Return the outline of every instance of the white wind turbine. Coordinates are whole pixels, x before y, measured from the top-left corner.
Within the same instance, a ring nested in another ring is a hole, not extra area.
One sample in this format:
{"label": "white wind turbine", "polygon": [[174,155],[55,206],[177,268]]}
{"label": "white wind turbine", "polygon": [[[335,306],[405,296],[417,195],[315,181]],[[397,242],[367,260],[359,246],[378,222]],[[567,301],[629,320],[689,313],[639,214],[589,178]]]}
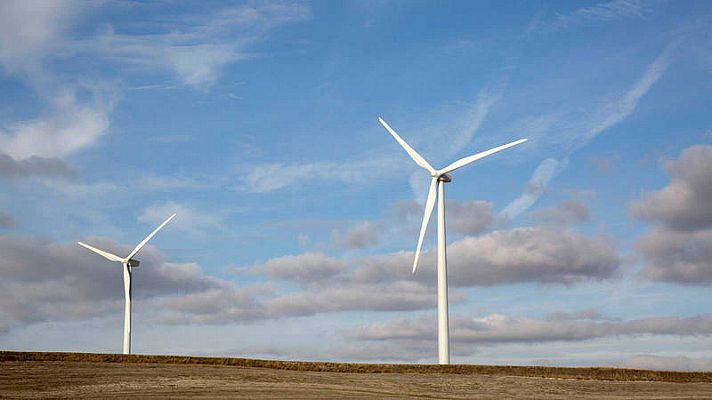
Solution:
{"label": "white wind turbine", "polygon": [[380,116],[379,121],[405,150],[416,163],[429,172],[432,178],[424,210],[424,214],[414,260],[412,273],[415,273],[425,232],[433,210],[436,196],[438,200],[437,249],[437,290],[438,312],[438,338],[439,364],[450,364],[449,341],[448,300],[445,220],[444,197],[444,183],[451,182],[451,177],[449,173],[475,161],[526,141],[529,139],[522,139],[482,152],[466,157],[454,162],[443,169],[436,170],[420,155],[403,140]]}
{"label": "white wind turbine", "polygon": [[124,326],[123,347],[123,354],[131,354],[131,281],[132,269],[139,266],[139,260],[132,259],[150,239],[172,219],[177,215],[173,214],[143,240],[124,258],[118,256],[113,254],[96,248],[81,242],[76,242],[80,245],[112,261],[118,262],[122,263],[123,269],[125,304]]}

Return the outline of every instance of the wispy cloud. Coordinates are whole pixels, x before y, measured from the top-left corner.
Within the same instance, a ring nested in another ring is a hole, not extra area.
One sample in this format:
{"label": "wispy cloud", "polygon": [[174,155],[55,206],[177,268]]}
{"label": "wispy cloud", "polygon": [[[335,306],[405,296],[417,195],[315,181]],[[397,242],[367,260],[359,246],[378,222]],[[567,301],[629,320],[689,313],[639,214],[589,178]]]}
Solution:
{"label": "wispy cloud", "polygon": [[[241,190],[256,192],[268,192],[303,185],[315,180],[337,181],[353,184],[362,184],[375,178],[374,171],[412,171],[414,165],[398,145],[378,123],[374,121],[374,126],[383,136],[383,142],[378,151],[371,151],[369,155],[347,161],[334,162],[326,161],[287,164],[283,163],[269,163],[251,166],[242,177]],[[420,116],[407,123],[403,129],[397,128],[411,145],[424,156],[435,166],[440,164],[445,165],[459,152],[468,145],[488,114],[490,109],[500,99],[500,94],[482,89],[474,102],[451,104],[434,111],[426,117]],[[419,201],[424,201],[420,182],[429,183],[418,170],[411,178],[411,186]],[[448,146],[439,146],[438,143],[448,143]],[[383,156],[384,148],[387,154]]]}
{"label": "wispy cloud", "polygon": [[206,179],[198,179],[187,177],[155,175],[151,174],[138,178],[136,181],[137,187],[147,191],[160,190],[193,189],[199,189],[209,187],[213,183],[212,180]]}
{"label": "wispy cloud", "polygon": [[641,18],[645,17],[652,11],[651,2],[643,0],[615,0],[611,1],[598,3],[588,7],[583,7],[567,14],[560,14],[552,24],[559,27],[568,27],[574,25],[579,25],[601,21],[610,21],[632,17]]}
{"label": "wispy cloud", "polygon": [[[542,161],[535,170],[528,182],[522,195],[508,204],[499,214],[500,218],[510,219],[514,218],[531,207],[545,191],[552,179],[568,165],[570,155],[589,143],[604,131],[620,123],[634,112],[640,100],[662,76],[668,67],[670,60],[670,47],[658,55],[652,63],[648,65],[643,74],[622,96],[616,96],[592,114],[569,114],[558,117],[547,119],[547,123],[539,126],[537,137],[541,137],[545,141],[555,141],[554,145],[564,156],[560,158],[548,158]],[[552,139],[545,137],[552,131]]]}
{"label": "wispy cloud", "polygon": [[[654,12],[653,2],[648,0],[614,0],[599,2],[592,5],[578,8],[566,13],[558,13],[554,16],[547,16],[544,9],[538,10],[531,19],[525,28],[523,33],[525,36],[533,32],[540,31],[546,32],[557,31],[579,27],[627,19],[642,19],[646,18]],[[577,5],[580,3],[570,3],[569,4]]]}
{"label": "wispy cloud", "polygon": [[314,181],[336,181],[350,183],[363,183],[374,177],[372,172],[390,169],[397,164],[391,159],[363,159],[354,161],[338,162],[317,162],[298,164],[271,163],[255,165],[241,178],[240,190],[259,193],[269,192],[293,186],[305,186]]}
{"label": "wispy cloud", "polygon": [[[56,1],[50,4],[9,0],[0,4],[0,64],[4,71],[29,82],[39,96],[47,102],[49,111],[32,119],[10,122],[3,121],[0,130],[0,152],[3,156],[4,175],[14,177],[41,176],[66,176],[71,169],[62,159],[91,147],[109,131],[111,113],[121,96],[119,90],[105,80],[87,81],[84,77],[56,76],[49,66],[49,61],[81,55],[89,55],[104,61],[111,61],[153,71],[165,69],[173,72],[182,84],[204,88],[210,86],[220,75],[221,70],[230,63],[249,57],[245,50],[247,46],[263,37],[268,31],[288,22],[304,20],[310,17],[309,7],[298,3],[257,3],[233,7],[202,15],[177,18],[169,32],[150,34],[117,33],[110,29],[97,35],[79,39],[70,38],[71,29],[85,7],[73,2]],[[163,182],[174,185],[178,182]]]}
{"label": "wispy cloud", "polygon": [[479,93],[476,101],[465,114],[464,118],[464,125],[458,132],[456,137],[451,142],[451,153],[454,154],[460,151],[468,145],[472,140],[474,135],[478,131],[488,114],[491,108],[501,97],[501,93],[492,93],[483,90]]}
{"label": "wispy cloud", "polygon": [[172,224],[172,228],[190,232],[199,232],[203,233],[209,229],[213,229],[222,230],[222,222],[223,218],[218,215],[196,210],[185,205],[172,201],[154,205],[146,208],[138,218],[138,222],[154,224],[159,224],[172,214],[177,214]]}
{"label": "wispy cloud", "polygon": [[262,38],[268,31],[286,23],[305,20],[310,17],[310,9],[301,3],[254,3],[220,10],[206,15],[179,17],[178,23],[165,33],[145,34],[116,33],[112,28],[95,38],[81,44],[89,51],[98,52],[115,61],[141,68],[170,70],[182,84],[202,88],[210,87],[219,77],[223,69],[235,62],[253,57],[248,51],[249,47]]}
{"label": "wispy cloud", "polygon": [[[218,180],[209,178],[199,178],[155,175],[149,174],[137,177],[129,181],[120,181],[103,179],[90,182],[72,181],[65,180],[60,182],[52,179],[47,179],[47,174],[36,173],[30,176],[39,176],[38,182],[58,193],[71,198],[92,197],[98,198],[109,195],[124,197],[134,195],[141,195],[146,193],[185,190],[197,190],[210,188],[215,186]],[[73,176],[73,171],[69,166],[65,166],[70,169],[65,175],[59,166],[66,164],[58,164],[58,168],[53,169],[53,176]],[[4,175],[3,170],[2,156],[0,156],[0,176]],[[52,164],[53,159],[39,159],[43,162]],[[34,160],[31,158],[21,163]]]}
{"label": "wispy cloud", "polygon": [[549,184],[554,177],[566,164],[562,166],[562,162],[552,158],[548,158],[540,163],[535,170],[526,185],[522,195],[510,203],[499,213],[499,218],[510,219],[514,218],[532,206],[546,190]]}
{"label": "wispy cloud", "polygon": [[110,181],[104,180],[86,183],[71,181],[58,181],[50,179],[40,179],[39,182],[50,189],[69,198],[82,198],[86,199],[92,197],[100,197],[121,192],[126,193],[127,186]]}

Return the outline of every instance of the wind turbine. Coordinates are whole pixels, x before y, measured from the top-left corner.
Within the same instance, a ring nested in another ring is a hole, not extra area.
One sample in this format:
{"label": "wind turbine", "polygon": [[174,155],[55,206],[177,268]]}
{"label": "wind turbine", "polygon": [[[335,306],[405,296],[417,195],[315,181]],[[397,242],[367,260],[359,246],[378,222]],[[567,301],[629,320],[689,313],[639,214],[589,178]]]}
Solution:
{"label": "wind turbine", "polygon": [[445,218],[444,199],[444,184],[452,181],[449,173],[466,165],[500,151],[527,141],[528,139],[522,139],[482,152],[463,158],[439,170],[434,169],[431,165],[399,136],[380,116],[379,121],[417,164],[429,172],[432,178],[425,206],[423,219],[412,269],[413,275],[416,270],[425,232],[433,210],[436,196],[438,200],[437,247],[437,290],[438,312],[438,344],[439,364],[450,364],[449,343],[448,300]]}
{"label": "wind turbine", "polygon": [[133,268],[139,267],[139,260],[132,259],[150,239],[172,219],[177,215],[173,214],[152,232],[131,251],[127,257],[123,258],[113,254],[96,248],[82,242],[76,242],[81,246],[102,256],[112,261],[119,262],[123,265],[123,270],[124,290],[125,298],[124,332],[123,341],[123,354],[131,354],[131,277]]}

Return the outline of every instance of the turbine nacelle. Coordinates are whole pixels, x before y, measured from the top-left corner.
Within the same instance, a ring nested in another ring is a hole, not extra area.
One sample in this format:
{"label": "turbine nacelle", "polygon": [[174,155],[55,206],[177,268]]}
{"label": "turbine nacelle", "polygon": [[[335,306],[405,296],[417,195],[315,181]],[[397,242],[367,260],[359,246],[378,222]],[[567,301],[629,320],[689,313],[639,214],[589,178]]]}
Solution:
{"label": "turbine nacelle", "polygon": [[441,182],[447,183],[452,181],[452,179],[451,175],[446,173],[441,173],[443,174],[436,174],[430,175],[434,178]]}
{"label": "turbine nacelle", "polygon": [[131,259],[126,262],[127,266],[132,267],[130,268],[135,268],[139,267],[140,263],[140,261],[139,260]]}

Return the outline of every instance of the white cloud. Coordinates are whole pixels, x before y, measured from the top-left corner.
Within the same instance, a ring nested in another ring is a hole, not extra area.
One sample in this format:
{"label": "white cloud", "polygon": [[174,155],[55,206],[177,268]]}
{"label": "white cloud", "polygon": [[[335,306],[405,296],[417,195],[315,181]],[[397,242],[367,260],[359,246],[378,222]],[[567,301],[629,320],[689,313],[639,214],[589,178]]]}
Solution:
{"label": "white cloud", "polygon": [[644,263],[641,275],[646,279],[692,285],[708,285],[712,283],[712,204],[710,200],[712,196],[712,145],[695,145],[682,150],[679,159],[666,161],[665,166],[671,176],[670,182],[660,190],[651,193],[641,200],[632,202],[629,207],[634,216],[649,221],[654,225],[652,230],[638,238],[636,248]]}
{"label": "white cloud", "polygon": [[36,79],[40,78],[42,61],[60,42],[63,34],[73,22],[73,18],[84,5],[81,3],[62,0],[48,2],[40,1],[12,0],[0,1],[0,62],[9,73],[24,73]]}
{"label": "white cloud", "polygon": [[196,291],[178,296],[173,296],[165,299],[159,303],[164,312],[157,318],[158,322],[166,324],[222,324],[266,318],[263,308],[258,300],[259,296],[272,293],[272,289],[267,285],[257,285],[238,287],[229,282],[214,280],[215,286],[206,290]]}
{"label": "white cloud", "polygon": [[46,158],[34,156],[20,160],[16,160],[8,155],[0,153],[0,177],[8,178],[12,179],[33,176],[58,177],[70,177],[76,175],[74,169],[63,161],[57,158]]}
{"label": "white cloud", "polygon": [[[342,284],[338,286],[324,287],[313,286],[298,292],[288,293],[264,300],[265,311],[273,317],[313,315],[319,313],[353,311],[410,311],[436,307],[433,289],[416,282],[405,282],[401,281],[383,284]],[[450,292],[450,303],[456,303],[463,300],[462,294],[457,292]]]}
{"label": "white cloud", "polygon": [[[571,284],[591,279],[610,279],[618,276],[620,261],[611,238],[604,236],[590,238],[568,230],[534,227],[495,231],[476,237],[467,236],[448,245],[448,271],[453,287],[463,287],[496,285],[527,282]],[[357,282],[384,282],[394,280],[417,280],[423,284],[433,285],[433,269],[426,268],[413,277],[406,266],[412,263],[413,252],[400,252],[360,259],[361,268],[354,270],[353,279]],[[432,249],[422,254],[422,265],[434,265],[435,255]]]}
{"label": "white cloud", "polygon": [[379,240],[379,236],[383,228],[381,224],[368,221],[361,221],[347,230],[346,232],[342,233],[338,231],[332,231],[331,238],[336,246],[347,249],[356,249],[369,247],[378,244]]}
{"label": "white cloud", "polygon": [[[690,317],[654,317],[628,320],[592,319],[585,315],[576,318],[560,319],[550,318],[538,319],[523,317],[513,317],[500,314],[491,314],[480,318],[473,318],[462,315],[456,315],[451,318],[451,337],[459,343],[481,344],[522,343],[537,343],[571,341],[583,341],[610,337],[636,335],[677,335],[681,336],[712,335],[712,316],[708,314]],[[376,341],[397,340],[416,340],[435,341],[437,333],[432,315],[414,318],[402,318],[351,328],[341,333],[346,337],[362,340]]]}
{"label": "white cloud", "polygon": [[113,108],[114,101],[110,98],[103,100],[97,98],[92,104],[80,104],[73,92],[66,92],[51,99],[53,109],[52,113],[48,116],[25,122],[17,122],[10,126],[6,131],[0,130],[0,152],[7,154],[17,160],[22,160],[34,156],[47,158],[54,157],[66,157],[82,150],[92,145],[107,132],[109,125],[109,114]]}
{"label": "white cloud", "polygon": [[469,201],[446,201],[447,229],[458,234],[473,235],[479,233],[490,226],[494,219],[493,212],[493,203],[480,200],[471,200]]}
{"label": "white cloud", "polygon": [[304,253],[304,254],[293,256],[284,256],[271,259],[263,263],[255,265],[250,268],[250,273],[263,275],[273,279],[287,280],[304,284],[311,284],[318,280],[324,280],[332,278],[340,273],[345,271],[346,267],[346,263],[340,260],[331,258],[322,253]]}
{"label": "white cloud", "polygon": [[532,216],[544,224],[549,224],[566,226],[574,223],[588,221],[590,217],[588,209],[583,203],[572,200],[557,203],[555,206],[539,210],[533,213]]}
{"label": "white cloud", "polygon": [[[141,251],[142,270],[136,293],[153,298],[163,306],[155,318],[162,323],[199,323],[222,324],[244,321],[351,311],[371,311],[386,312],[431,309],[435,306],[434,269],[426,269],[413,276],[408,267],[412,261],[412,252],[341,259],[318,253],[279,257],[254,266],[249,273],[288,285],[285,291],[275,293],[270,285],[237,286],[230,282],[206,276],[196,264],[171,264],[164,261],[151,245]],[[454,284],[449,296],[452,303],[464,301],[464,295],[456,287],[504,284],[519,282],[574,283],[586,279],[606,279],[616,275],[617,257],[606,238],[589,239],[571,232],[557,232],[538,229],[516,229],[509,231],[497,231],[479,238],[468,237],[449,245],[451,274]],[[120,278],[116,269],[95,269],[101,259],[75,245],[63,245],[35,239],[6,236],[0,238],[3,257],[0,266],[6,278],[0,286],[6,296],[0,296],[8,319],[13,325],[53,319],[59,306],[73,319],[90,318],[117,309],[121,292],[108,289]],[[147,209],[139,219],[154,225],[163,221],[168,214],[177,211],[190,221],[186,229],[217,223],[214,219],[197,214],[176,203],[168,203]],[[105,239],[89,238],[86,242],[117,254],[127,254],[130,248]],[[28,288],[36,288],[31,297],[17,295]],[[432,261],[434,257],[431,251],[424,254],[424,259]],[[89,306],[91,300],[97,300],[96,308]]]}
{"label": "white cloud", "polygon": [[637,239],[636,249],[642,257],[644,265],[640,275],[644,278],[655,281],[672,282],[689,285],[712,285],[712,229],[689,232],[683,231],[676,231],[663,228],[656,228]]}
{"label": "white cloud", "polygon": [[666,228],[683,231],[689,231],[699,229],[712,228],[712,145],[694,145],[683,150],[678,160],[669,160],[664,163],[666,169],[671,176],[669,184],[660,190],[651,193],[641,200],[630,204],[630,210],[634,216],[651,221]]}
{"label": "white cloud", "polygon": [[[494,231],[477,237],[467,236],[448,245],[448,269],[454,287],[486,286],[526,282],[572,284],[591,279],[609,279],[619,277],[620,260],[612,239],[606,236],[588,237],[566,229],[549,229],[541,227],[533,227]],[[395,253],[370,255],[343,259],[325,255],[321,253],[279,257],[256,266],[256,271],[274,278],[324,287],[335,286],[345,288],[350,285],[375,284],[394,282],[418,282],[431,288],[434,283],[434,269],[426,268],[413,275],[408,267],[412,262],[413,252],[400,251]],[[435,253],[431,250],[423,252],[423,265],[434,265]],[[271,266],[268,272],[265,266]]]}

